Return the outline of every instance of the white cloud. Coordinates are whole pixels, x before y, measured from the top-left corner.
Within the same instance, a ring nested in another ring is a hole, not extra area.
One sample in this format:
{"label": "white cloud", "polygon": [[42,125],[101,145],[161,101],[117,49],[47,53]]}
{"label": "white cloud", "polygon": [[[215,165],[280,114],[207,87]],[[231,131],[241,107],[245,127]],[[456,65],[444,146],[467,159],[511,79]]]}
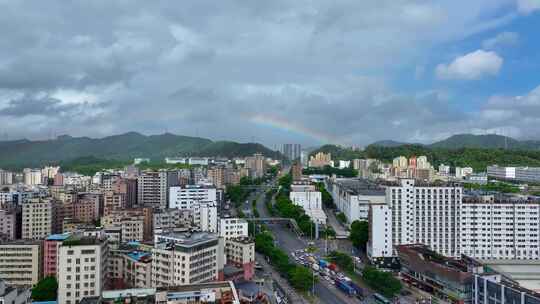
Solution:
{"label": "white cloud", "polygon": [[540,9],[540,0],[517,0],[517,7],[519,12],[525,14],[529,14],[535,11]]}
{"label": "white cloud", "polygon": [[494,52],[492,51],[477,50],[459,57],[458,57],[448,64],[439,64],[436,68],[436,74],[438,78],[443,79],[477,80],[487,76],[493,76],[498,74],[503,64],[503,59]]}
{"label": "white cloud", "polygon": [[482,45],[484,49],[494,49],[498,47],[511,46],[517,45],[519,41],[519,34],[514,32],[502,32],[500,33],[494,37],[487,39],[482,42]]}

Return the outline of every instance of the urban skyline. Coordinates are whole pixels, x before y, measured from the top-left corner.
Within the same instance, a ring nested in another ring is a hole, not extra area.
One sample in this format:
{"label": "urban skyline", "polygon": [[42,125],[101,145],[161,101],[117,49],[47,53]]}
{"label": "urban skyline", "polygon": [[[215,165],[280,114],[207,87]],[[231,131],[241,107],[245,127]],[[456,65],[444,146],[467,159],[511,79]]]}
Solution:
{"label": "urban skyline", "polygon": [[[108,2],[97,2],[92,5],[54,1],[37,5],[3,3],[0,8],[11,13],[2,17],[3,23],[19,30],[5,33],[6,46],[0,53],[0,118],[3,122],[0,132],[12,138],[45,139],[54,134],[99,137],[131,131],[153,134],[166,132],[219,139],[249,141],[253,138],[268,145],[297,141],[305,146],[332,143],[364,145],[382,139],[425,143],[460,133],[498,133],[522,139],[536,138],[540,78],[537,74],[539,49],[535,30],[540,24],[539,5],[537,0],[479,0],[438,3],[389,1],[343,1],[339,3],[280,1],[271,4],[221,3],[211,8],[197,1],[189,1],[180,6],[165,4],[112,5]],[[253,21],[252,14],[258,15],[258,22]],[[99,24],[91,16],[100,16]],[[50,23],[51,18],[63,22]]]}

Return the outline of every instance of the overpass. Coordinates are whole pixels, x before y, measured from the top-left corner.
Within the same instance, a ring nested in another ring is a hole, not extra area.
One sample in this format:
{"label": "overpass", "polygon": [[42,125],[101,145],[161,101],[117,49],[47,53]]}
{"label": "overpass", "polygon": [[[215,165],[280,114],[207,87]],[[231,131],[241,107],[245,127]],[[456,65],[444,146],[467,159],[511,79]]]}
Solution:
{"label": "overpass", "polygon": [[269,217],[271,218],[249,218],[245,220],[247,220],[255,222],[267,223],[272,224],[281,223],[285,223],[289,224],[296,234],[300,237],[304,235],[297,223],[296,220],[289,218],[273,217]]}

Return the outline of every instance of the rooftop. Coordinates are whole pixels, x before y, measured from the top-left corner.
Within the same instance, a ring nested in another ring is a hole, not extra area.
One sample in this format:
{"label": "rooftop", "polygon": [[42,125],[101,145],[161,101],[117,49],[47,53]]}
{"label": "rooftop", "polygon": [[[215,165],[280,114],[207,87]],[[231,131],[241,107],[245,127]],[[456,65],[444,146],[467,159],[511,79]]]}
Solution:
{"label": "rooftop", "polygon": [[397,246],[398,255],[403,262],[401,263],[413,269],[417,272],[435,274],[439,276],[447,278],[449,280],[463,282],[471,278],[473,270],[479,267],[483,267],[481,263],[465,256],[461,259],[456,259],[445,257],[430,249],[426,245],[420,244],[412,244],[410,245],[401,245]]}
{"label": "rooftop", "polygon": [[482,260],[482,262],[490,269],[499,273],[513,281],[521,287],[537,292],[540,292],[540,261],[536,260]]}
{"label": "rooftop", "polygon": [[55,241],[63,241],[70,237],[71,233],[65,233],[61,234],[53,234],[47,237],[46,240]]}
{"label": "rooftop", "polygon": [[385,188],[378,184],[365,179],[357,178],[352,178],[342,179],[340,178],[335,180],[335,183],[339,185],[351,194],[356,195],[382,196],[386,194]]}
{"label": "rooftop", "polygon": [[510,204],[540,203],[540,197],[535,196],[515,195],[499,193],[489,192],[469,192],[463,196],[463,203],[485,203]]}
{"label": "rooftop", "polygon": [[151,258],[151,253],[142,251],[133,251],[126,254],[126,255],[132,259],[138,262],[150,262]]}
{"label": "rooftop", "polygon": [[206,232],[187,232],[183,233],[169,232],[171,233],[159,234],[155,235],[156,245],[160,244],[164,244],[168,242],[173,242],[176,246],[189,247],[193,247],[199,245],[205,244],[205,243],[218,240],[218,236],[214,234]]}

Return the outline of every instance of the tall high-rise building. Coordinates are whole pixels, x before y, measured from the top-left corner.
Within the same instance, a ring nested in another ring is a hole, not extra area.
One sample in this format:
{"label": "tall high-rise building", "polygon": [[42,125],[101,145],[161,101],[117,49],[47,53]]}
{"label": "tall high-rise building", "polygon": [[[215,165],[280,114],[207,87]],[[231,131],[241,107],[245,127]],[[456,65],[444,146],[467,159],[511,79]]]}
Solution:
{"label": "tall high-rise building", "polygon": [[7,171],[0,169],[0,185],[9,185],[13,184],[13,173],[9,171]]}
{"label": "tall high-rise building", "polygon": [[252,156],[248,157],[246,157],[246,162],[245,167],[250,170],[249,171],[250,176],[254,178],[258,178],[263,177],[266,172],[266,162],[265,158],[262,154],[258,153],[257,153]]}
{"label": "tall high-rise building", "polygon": [[36,169],[26,168],[23,171],[23,183],[27,185],[38,185],[42,184],[42,173],[40,169]]}
{"label": "tall high-rise building", "polygon": [[113,187],[113,191],[118,194],[123,194],[125,197],[125,203],[127,208],[131,208],[137,204],[137,178],[119,178]]}
{"label": "tall high-rise building", "polygon": [[318,168],[327,166],[331,164],[331,153],[318,152],[317,154],[310,157],[309,159],[308,166],[310,167],[314,167]]}
{"label": "tall high-rise building", "polygon": [[137,183],[137,204],[140,206],[159,207],[161,203],[160,178],[160,173],[156,171],[144,171],[138,176]]}
{"label": "tall high-rise building", "polygon": [[207,174],[209,181],[213,183],[217,188],[223,188],[225,185],[225,171],[226,169],[222,166],[215,166],[217,167],[210,168],[207,170]]}
{"label": "tall high-rise building", "polygon": [[281,153],[288,159],[291,160],[299,160],[301,156],[301,145],[299,144],[283,144]]}
{"label": "tall high-rise building", "polygon": [[167,208],[169,200],[169,191],[170,187],[177,186],[180,184],[179,175],[178,171],[164,170],[159,170],[160,186],[160,208]]}

